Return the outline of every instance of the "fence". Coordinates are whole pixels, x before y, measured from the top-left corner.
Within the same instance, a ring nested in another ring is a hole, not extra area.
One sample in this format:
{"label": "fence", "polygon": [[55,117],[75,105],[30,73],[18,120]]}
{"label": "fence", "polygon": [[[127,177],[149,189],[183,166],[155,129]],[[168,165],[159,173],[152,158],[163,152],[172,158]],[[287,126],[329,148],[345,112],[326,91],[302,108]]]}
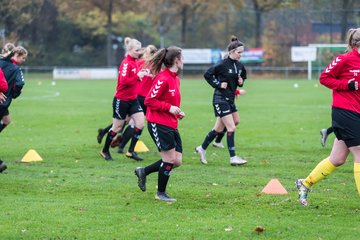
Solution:
{"label": "fence", "polygon": [[[257,79],[293,79],[307,79],[307,67],[276,67],[254,66],[246,66],[248,78]],[[211,66],[208,65],[185,65],[181,75],[187,77],[202,77],[203,73]],[[45,74],[49,74],[52,78],[52,74],[55,67],[49,66],[22,66],[25,75],[30,73]],[[323,68],[317,67],[312,67],[312,79],[314,80],[318,79],[320,74],[323,70]],[[71,69],[68,67],[63,67],[66,68]],[[83,68],[82,66],[77,68]]]}

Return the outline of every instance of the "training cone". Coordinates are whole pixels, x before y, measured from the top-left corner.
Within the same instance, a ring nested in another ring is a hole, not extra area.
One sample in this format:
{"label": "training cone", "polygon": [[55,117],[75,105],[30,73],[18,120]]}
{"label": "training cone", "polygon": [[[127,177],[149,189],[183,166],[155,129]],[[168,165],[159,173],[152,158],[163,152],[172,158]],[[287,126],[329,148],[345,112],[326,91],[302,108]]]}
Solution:
{"label": "training cone", "polygon": [[270,194],[288,194],[288,193],[284,187],[282,185],[277,179],[271,179],[267,185],[265,186],[261,192],[263,193]]}
{"label": "training cone", "polygon": [[27,162],[25,163],[31,162],[40,161],[44,160],[41,157],[35,150],[31,149],[24,155],[24,156],[21,161],[22,162]]}
{"label": "training cone", "polygon": [[142,141],[138,140],[138,142],[136,143],[134,151],[137,152],[148,152],[149,150],[147,147]]}

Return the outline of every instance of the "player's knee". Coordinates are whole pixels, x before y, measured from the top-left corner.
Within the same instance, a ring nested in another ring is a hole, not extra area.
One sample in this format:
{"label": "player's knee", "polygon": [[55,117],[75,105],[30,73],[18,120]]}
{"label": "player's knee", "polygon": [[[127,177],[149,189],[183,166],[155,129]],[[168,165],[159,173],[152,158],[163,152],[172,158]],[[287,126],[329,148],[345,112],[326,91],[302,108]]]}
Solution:
{"label": "player's knee", "polygon": [[174,167],[178,167],[182,165],[182,159],[181,158],[179,159],[175,159],[174,163],[173,161]]}

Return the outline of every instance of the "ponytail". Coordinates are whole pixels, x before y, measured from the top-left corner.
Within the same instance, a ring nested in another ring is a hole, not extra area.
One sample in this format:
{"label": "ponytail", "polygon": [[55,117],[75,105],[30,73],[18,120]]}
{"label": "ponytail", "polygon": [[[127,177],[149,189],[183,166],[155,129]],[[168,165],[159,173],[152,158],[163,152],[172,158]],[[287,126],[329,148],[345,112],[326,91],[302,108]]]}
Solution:
{"label": "ponytail", "polygon": [[172,47],[161,49],[155,53],[155,55],[149,60],[148,65],[151,66],[151,72],[155,75],[157,75],[160,71],[163,63],[166,68],[168,68],[172,67],[175,63],[175,59],[177,58],[181,59],[181,52],[182,52],[181,48],[174,46],[170,46]]}

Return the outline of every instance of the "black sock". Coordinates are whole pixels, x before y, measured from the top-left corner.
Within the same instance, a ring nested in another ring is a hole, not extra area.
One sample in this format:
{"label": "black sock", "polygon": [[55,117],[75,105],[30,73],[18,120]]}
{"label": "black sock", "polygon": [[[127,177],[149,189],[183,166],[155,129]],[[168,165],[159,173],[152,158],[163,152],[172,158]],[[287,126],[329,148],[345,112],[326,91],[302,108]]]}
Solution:
{"label": "black sock", "polygon": [[222,140],[222,139],[227,131],[227,130],[225,127],[224,130],[218,134],[215,140],[216,143],[220,143]]}
{"label": "black sock", "polygon": [[103,134],[106,134],[104,133],[109,132],[110,128],[111,130],[112,124],[110,124],[110,125],[103,129]]}
{"label": "black sock", "polygon": [[159,160],[146,167],[145,168],[145,174],[148,175],[154,172],[158,172],[160,168],[162,161],[162,159]]}
{"label": "black sock", "polygon": [[134,147],[135,149],[136,144],[138,141],[142,133],[142,129],[135,128],[135,133],[131,140],[130,146],[129,148],[129,152],[134,152]]}
{"label": "black sock", "polygon": [[173,165],[172,163],[162,162],[159,170],[158,177],[158,192],[164,192],[166,191],[166,187],[170,176],[170,173],[173,167]]}
{"label": "black sock", "polygon": [[111,142],[116,134],[116,132],[115,132],[111,130],[110,130],[107,135],[106,138],[105,144],[103,150],[101,151],[105,152],[109,152],[109,150]]}
{"label": "black sock", "polygon": [[333,131],[333,127],[329,127],[326,132],[327,135],[331,134]]}
{"label": "black sock", "polygon": [[232,157],[236,155],[235,152],[234,138],[235,132],[228,132],[227,135],[227,140],[228,150],[231,158]]}
{"label": "black sock", "polygon": [[0,131],[1,133],[3,129],[7,127],[7,125],[1,122],[0,125]]}
{"label": "black sock", "polygon": [[123,137],[121,143],[120,142],[119,147],[123,149],[130,139],[134,136],[135,132],[135,127],[130,125],[125,129],[125,130],[123,134]]}
{"label": "black sock", "polygon": [[219,133],[214,130],[211,130],[207,135],[204,140],[201,146],[202,146],[202,147],[205,151],[208,146],[214,139]]}

